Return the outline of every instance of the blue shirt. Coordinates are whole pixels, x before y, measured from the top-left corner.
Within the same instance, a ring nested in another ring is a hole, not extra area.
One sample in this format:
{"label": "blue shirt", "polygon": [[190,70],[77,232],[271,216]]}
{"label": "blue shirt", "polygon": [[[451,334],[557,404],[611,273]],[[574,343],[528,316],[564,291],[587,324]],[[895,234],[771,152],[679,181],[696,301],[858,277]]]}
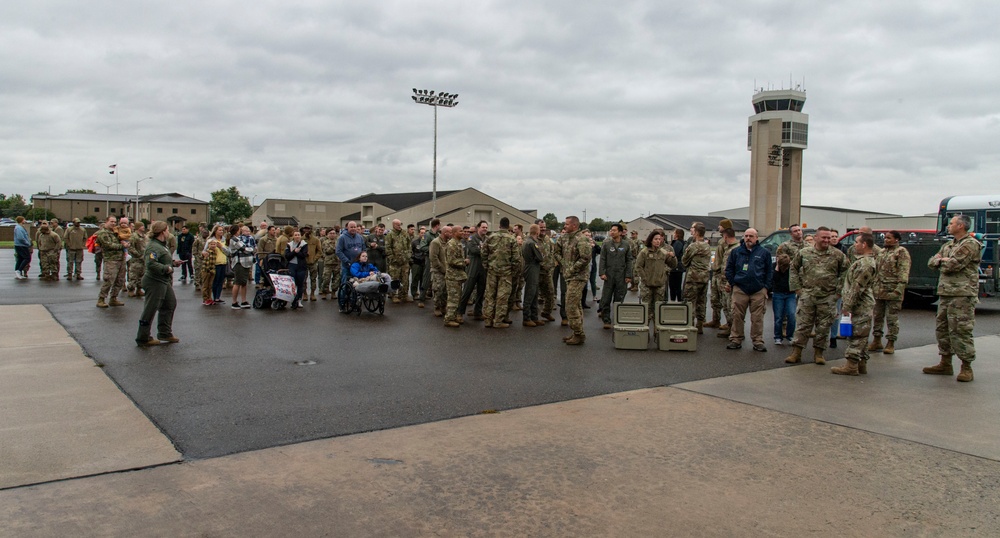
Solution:
{"label": "blue shirt", "polygon": [[353,261],[361,252],[365,250],[365,245],[364,238],[360,233],[356,233],[353,237],[350,233],[344,233],[338,239],[336,249],[336,254],[343,264],[350,265]]}
{"label": "blue shirt", "polygon": [[14,236],[14,246],[19,247],[30,247],[32,246],[30,238],[27,230],[23,226],[18,224],[19,225],[15,225]]}

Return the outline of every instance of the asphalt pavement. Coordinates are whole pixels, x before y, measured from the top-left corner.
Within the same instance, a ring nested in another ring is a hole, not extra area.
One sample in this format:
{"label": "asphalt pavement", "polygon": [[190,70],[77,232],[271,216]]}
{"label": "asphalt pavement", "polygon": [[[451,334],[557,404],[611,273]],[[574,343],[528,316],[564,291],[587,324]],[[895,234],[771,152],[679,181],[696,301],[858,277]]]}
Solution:
{"label": "asphalt pavement", "polygon": [[[317,439],[400,427],[490,412],[785,367],[786,347],[775,346],[768,338],[768,353],[725,349],[726,341],[707,328],[695,352],[660,352],[651,341],[647,351],[616,350],[593,308],[584,312],[588,341],[582,346],[564,346],[560,338],[570,333],[556,322],[535,328],[521,327],[519,311],[513,314],[514,324],[506,330],[488,329],[470,319],[461,329],[446,329],[430,308],[388,304],[384,315],[340,315],[334,301],[309,302],[299,311],[232,310],[226,305],[204,307],[191,284],[174,286],[179,299],[173,329],[181,344],[145,349],[133,345],[142,299],[123,297],[124,308],[95,309],[98,283],[89,272],[86,280],[67,282],[16,281],[4,257],[12,254],[0,250],[0,289],[3,303],[42,303],[123,392],[167,435],[186,459],[206,458]],[[933,310],[903,310],[898,350],[934,343]],[[1000,309],[989,303],[978,309],[976,335],[1000,334]],[[843,357],[844,342],[827,359]],[[764,332],[770,335],[770,310]]]}

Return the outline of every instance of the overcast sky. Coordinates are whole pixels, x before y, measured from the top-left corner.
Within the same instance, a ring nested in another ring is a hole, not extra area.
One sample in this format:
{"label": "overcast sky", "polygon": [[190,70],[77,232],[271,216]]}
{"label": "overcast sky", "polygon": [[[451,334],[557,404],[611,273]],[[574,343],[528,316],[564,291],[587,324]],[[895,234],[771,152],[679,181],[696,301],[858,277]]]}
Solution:
{"label": "overcast sky", "polygon": [[121,193],[134,193],[138,178],[142,194],[175,191],[208,201],[211,191],[234,185],[258,203],[269,196],[338,201],[365,194],[431,190],[434,109],[411,101],[412,87],[460,94],[457,108],[439,110],[438,190],[473,187],[525,210],[627,220],[652,212],[697,214],[748,205],[750,155],[746,148],[746,127],[755,85],[778,89],[804,83],[810,120],[809,147],[804,154],[803,202],[913,215],[933,212],[943,196],[1000,191],[1000,1],[886,1],[790,2],[764,1],[436,1],[191,1],[151,2],[41,0],[0,4],[0,191],[7,194],[89,188],[104,192],[110,163],[119,165]]}

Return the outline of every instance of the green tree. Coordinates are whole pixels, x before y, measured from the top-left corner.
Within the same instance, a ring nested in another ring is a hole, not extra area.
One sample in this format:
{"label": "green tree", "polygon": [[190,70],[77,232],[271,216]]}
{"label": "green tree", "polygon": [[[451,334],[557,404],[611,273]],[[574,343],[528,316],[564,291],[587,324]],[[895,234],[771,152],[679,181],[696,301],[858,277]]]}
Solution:
{"label": "green tree", "polygon": [[561,224],[558,218],[551,212],[546,214],[542,218],[546,225],[547,229],[552,230],[556,230],[561,229]]}
{"label": "green tree", "polygon": [[27,211],[28,206],[22,195],[18,194],[13,194],[9,196],[0,194],[0,216],[11,218],[22,215]]}
{"label": "green tree", "polygon": [[608,222],[601,218],[595,218],[586,226],[593,232],[607,232],[610,228],[612,222]]}
{"label": "green tree", "polygon": [[46,209],[36,207],[25,210],[24,215],[25,219],[33,221],[42,220],[49,220],[57,217],[54,213]]}
{"label": "green tree", "polygon": [[233,186],[227,189],[211,192],[210,211],[213,220],[221,220],[228,223],[233,223],[239,220],[249,218],[253,212],[248,198],[241,195],[237,187]]}

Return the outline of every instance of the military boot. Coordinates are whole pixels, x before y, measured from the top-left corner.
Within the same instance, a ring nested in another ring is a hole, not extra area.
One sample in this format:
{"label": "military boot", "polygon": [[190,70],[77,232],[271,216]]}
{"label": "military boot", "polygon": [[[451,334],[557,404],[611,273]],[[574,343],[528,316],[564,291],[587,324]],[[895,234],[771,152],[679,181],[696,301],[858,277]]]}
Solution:
{"label": "military boot", "polygon": [[831,373],[838,375],[859,376],[859,362],[861,361],[848,357],[847,362],[844,366],[831,368]]}
{"label": "military boot", "polygon": [[129,290],[126,294],[130,297],[135,297],[136,295],[136,294],[135,290]]}
{"label": "military boot", "polygon": [[703,330],[704,322],[702,321],[698,321],[697,324],[697,334],[703,334]]}
{"label": "military boot", "polygon": [[123,306],[126,304],[116,299],[118,298],[113,298],[108,302],[108,306]]}
{"label": "military boot", "polygon": [[824,350],[818,347],[814,347],[814,363],[818,365],[824,365],[826,362],[823,356]]}
{"label": "military boot", "polygon": [[719,318],[713,317],[712,321],[708,322],[704,324],[704,327],[709,328],[718,328],[720,324],[721,320]]}
{"label": "military boot", "polygon": [[962,360],[962,366],[961,364],[960,372],[957,377],[956,380],[960,382],[971,382],[974,378],[973,371],[971,367],[971,362],[969,361]]}
{"label": "military boot", "polygon": [[803,348],[792,345],[792,353],[785,359],[785,363],[793,364],[801,362],[802,356]]}
{"label": "military boot", "polygon": [[892,340],[888,340],[883,350],[884,355],[885,354],[894,354],[894,341]]}
{"label": "military boot", "polygon": [[861,358],[858,364],[858,373],[866,376],[868,372],[867,369],[868,358],[864,357],[866,358]]}
{"label": "military boot", "polygon": [[585,336],[581,335],[573,334],[565,343],[568,345],[582,345],[585,341]]}
{"label": "military boot", "polygon": [[952,365],[952,359],[951,355],[942,355],[938,365],[923,368],[922,370],[924,374],[939,375],[953,375],[954,373]]}
{"label": "military boot", "polygon": [[99,298],[97,303],[96,306],[100,308],[108,308],[108,305],[103,298]]}
{"label": "military boot", "polygon": [[[880,337],[876,336],[867,348],[867,351],[879,351],[883,349],[883,345],[882,345]],[[891,345],[891,340],[888,345],[892,346]]]}

